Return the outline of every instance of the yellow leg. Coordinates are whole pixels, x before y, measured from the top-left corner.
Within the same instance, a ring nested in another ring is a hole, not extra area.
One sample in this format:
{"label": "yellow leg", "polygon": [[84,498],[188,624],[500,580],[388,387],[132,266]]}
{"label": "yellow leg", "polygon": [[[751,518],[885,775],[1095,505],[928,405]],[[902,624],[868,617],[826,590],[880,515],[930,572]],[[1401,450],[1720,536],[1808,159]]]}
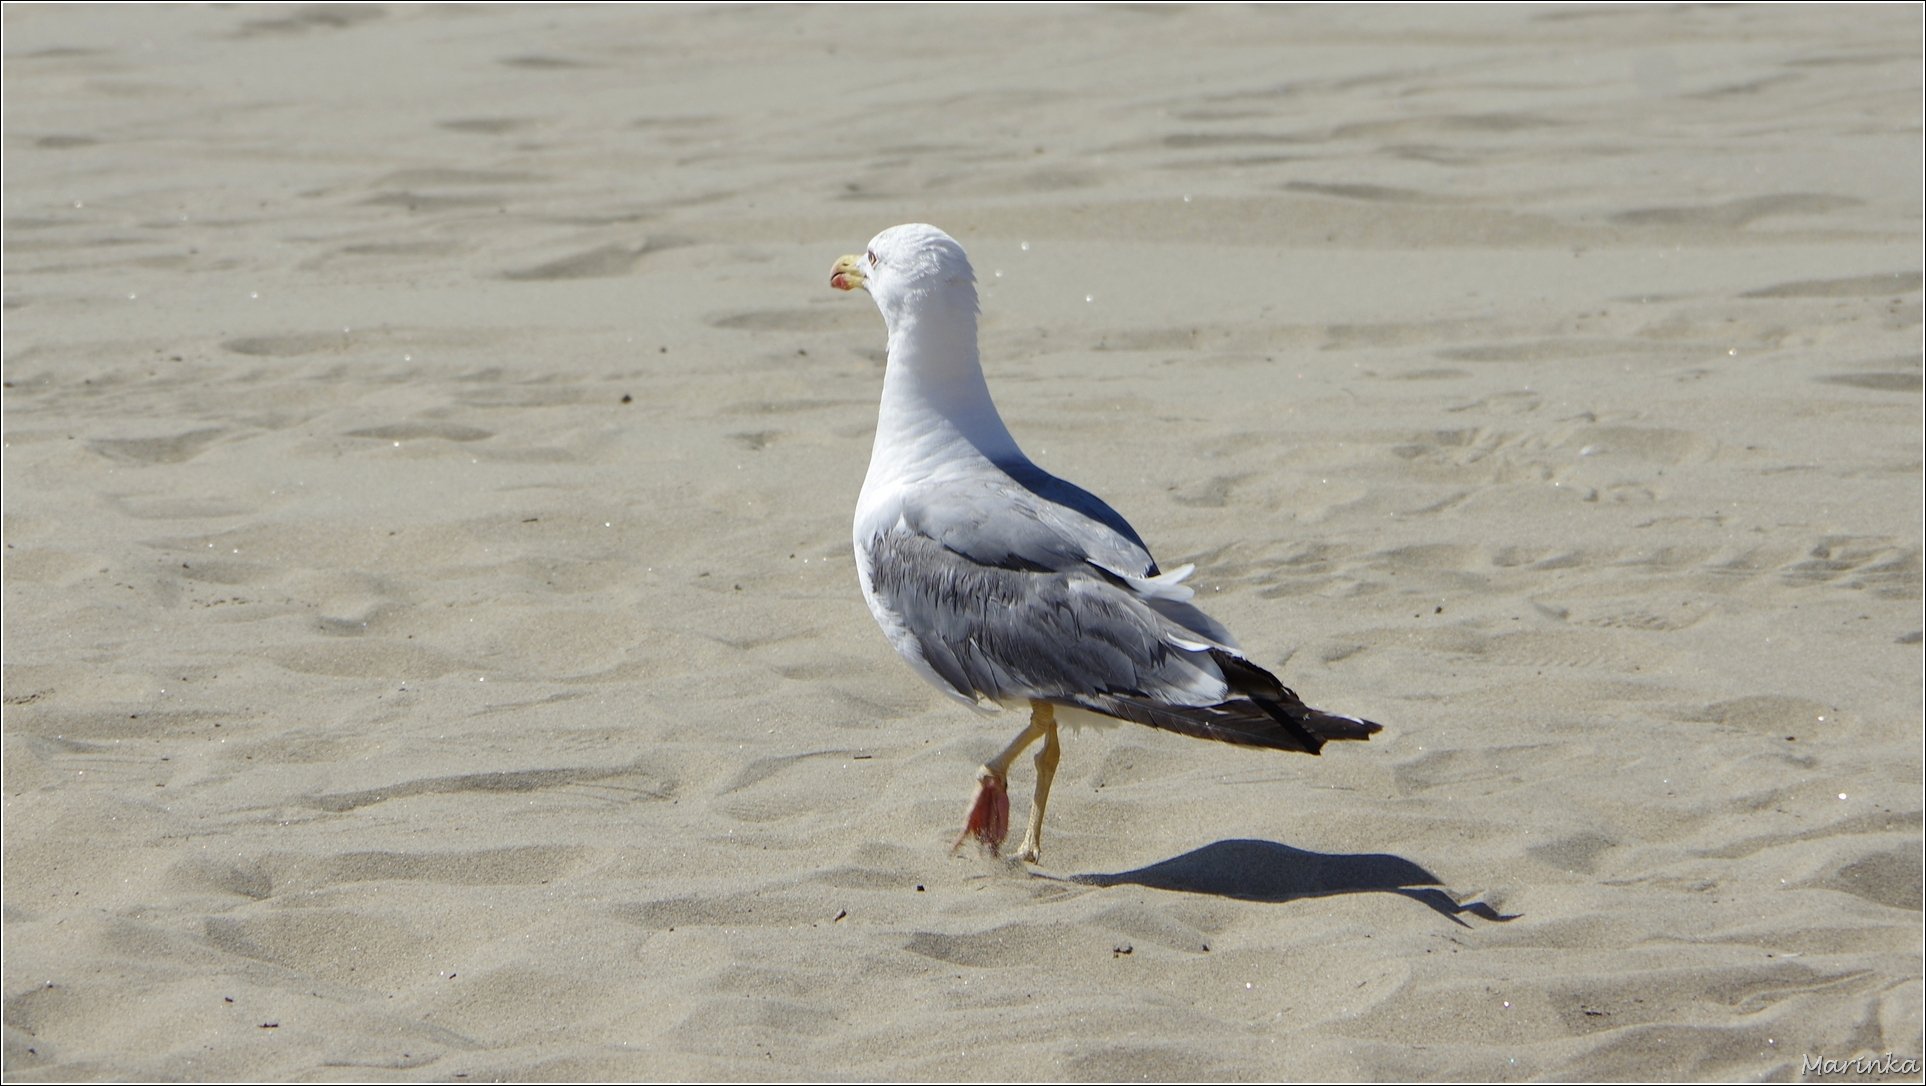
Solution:
{"label": "yellow leg", "polygon": [[1032,701],[1033,712],[1030,721],[1024,730],[1005,748],[981,767],[978,773],[986,772],[998,778],[1006,778],[1010,765],[1028,746],[1054,729],[1052,708],[1046,703]]}
{"label": "yellow leg", "polygon": [[1007,836],[1009,817],[1007,790],[1007,776],[1010,765],[1028,746],[1041,737],[1046,741],[1036,760],[1039,773],[1039,790],[1033,803],[1031,824],[1018,857],[1035,861],[1042,815],[1050,779],[1056,767],[1058,742],[1052,705],[1032,700],[1032,715],[1029,724],[1008,746],[979,768],[976,775],[978,785],[971,802],[964,829],[953,846],[953,852],[974,835],[994,856]]}
{"label": "yellow leg", "polygon": [[1037,776],[1030,818],[1025,836],[1016,854],[1017,859],[1032,863],[1039,862],[1042,827],[1050,789],[1060,756],[1060,746],[1053,706],[1048,702],[1033,701],[1032,730],[1040,730],[1044,741],[1034,760]]}

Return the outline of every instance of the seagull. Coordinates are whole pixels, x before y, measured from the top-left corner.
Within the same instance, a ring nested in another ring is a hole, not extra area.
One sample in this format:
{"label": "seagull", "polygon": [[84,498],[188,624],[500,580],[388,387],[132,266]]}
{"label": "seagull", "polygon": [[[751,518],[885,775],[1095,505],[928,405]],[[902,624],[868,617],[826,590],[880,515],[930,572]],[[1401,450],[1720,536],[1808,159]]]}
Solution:
{"label": "seagull", "polygon": [[1045,471],[1023,454],[994,405],[978,359],[976,279],[964,250],[951,236],[927,224],[905,224],[878,233],[862,255],[844,255],[832,265],[831,287],[869,292],[887,328],[887,363],[872,454],[853,520],[854,551],[862,593],[888,640],[915,671],[944,694],[981,711],[1029,707],[1029,723],[1003,750],[979,767],[964,827],[951,853],[972,837],[995,856],[1009,832],[1008,770],[1017,757],[1040,739],[1030,821],[1015,858],[1038,863],[1045,810],[1060,755],[1058,725],[1128,721],[1199,738],[1317,755],[1328,740],[1368,740],[1380,724],[1313,708],[1245,653],[1226,629],[1191,602],[1190,565],[1162,572],[1137,531],[1102,499]]}

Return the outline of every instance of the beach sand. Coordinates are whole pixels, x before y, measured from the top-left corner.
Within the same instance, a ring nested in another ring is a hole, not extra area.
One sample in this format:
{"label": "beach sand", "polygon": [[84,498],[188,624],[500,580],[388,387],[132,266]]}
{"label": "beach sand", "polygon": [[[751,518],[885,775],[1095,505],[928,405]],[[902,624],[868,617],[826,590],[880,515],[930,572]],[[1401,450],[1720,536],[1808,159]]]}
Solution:
{"label": "beach sand", "polygon": [[[1920,8],[938,8],[7,7],[5,11],[5,1070],[7,1079],[1910,1079],[1921,1054],[1921,21]],[[1010,426],[1038,462],[1108,498],[1170,567],[1195,561],[1201,602],[1312,703],[1382,721],[1383,734],[1314,759],[1219,746],[1133,727],[1068,735],[1039,868],[950,852],[976,769],[1021,723],[972,715],[925,685],[891,652],[859,597],[848,538],[882,379],[882,324],[870,301],[828,289],[831,261],[901,221],[936,222],[968,246],[982,281],[985,370]]]}

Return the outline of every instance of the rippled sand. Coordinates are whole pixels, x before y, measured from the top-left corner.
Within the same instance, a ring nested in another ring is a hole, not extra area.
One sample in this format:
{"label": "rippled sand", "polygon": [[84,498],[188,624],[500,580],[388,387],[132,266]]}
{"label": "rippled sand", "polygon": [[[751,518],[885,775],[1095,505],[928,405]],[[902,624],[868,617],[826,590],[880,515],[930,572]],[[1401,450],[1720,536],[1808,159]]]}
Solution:
{"label": "rippled sand", "polygon": [[[95,8],[9,5],[5,14],[5,1060],[8,1079],[1801,1079],[1805,1059],[1921,1055],[1921,290],[1919,8],[975,9]],[[1313,761],[1126,729],[1068,736],[1041,868],[949,854],[977,764],[1015,731],[938,697],[894,657],[859,599],[847,536],[880,389],[882,330],[873,306],[827,289],[828,264],[885,226],[914,219],[954,232],[983,274],[985,368],[1013,431],[1043,464],[1109,498],[1254,652],[1313,702],[1383,721],[1386,733]]]}

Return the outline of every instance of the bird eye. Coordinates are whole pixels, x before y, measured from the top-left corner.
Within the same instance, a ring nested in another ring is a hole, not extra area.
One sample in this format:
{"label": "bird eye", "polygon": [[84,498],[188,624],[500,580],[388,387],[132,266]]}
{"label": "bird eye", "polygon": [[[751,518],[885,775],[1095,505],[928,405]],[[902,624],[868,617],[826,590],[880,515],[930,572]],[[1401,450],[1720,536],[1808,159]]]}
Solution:
{"label": "bird eye", "polygon": [[872,249],[867,252],[867,257],[869,264],[873,267],[877,264],[878,258]]}

